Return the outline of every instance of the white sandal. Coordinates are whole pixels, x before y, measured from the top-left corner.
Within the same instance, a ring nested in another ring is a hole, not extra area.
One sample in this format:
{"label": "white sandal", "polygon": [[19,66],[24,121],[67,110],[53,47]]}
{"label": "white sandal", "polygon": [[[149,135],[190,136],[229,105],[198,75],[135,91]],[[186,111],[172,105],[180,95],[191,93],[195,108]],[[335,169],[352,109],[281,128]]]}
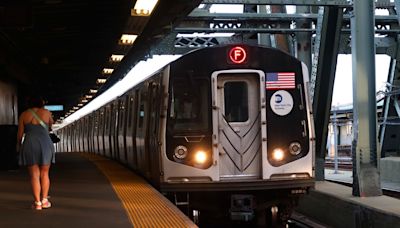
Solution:
{"label": "white sandal", "polygon": [[32,206],[33,209],[38,210],[42,210],[42,202],[38,201],[35,201],[33,205]]}
{"label": "white sandal", "polygon": [[51,207],[51,203],[50,200],[49,202],[47,198],[43,198],[41,202],[41,207],[44,209],[50,208]]}

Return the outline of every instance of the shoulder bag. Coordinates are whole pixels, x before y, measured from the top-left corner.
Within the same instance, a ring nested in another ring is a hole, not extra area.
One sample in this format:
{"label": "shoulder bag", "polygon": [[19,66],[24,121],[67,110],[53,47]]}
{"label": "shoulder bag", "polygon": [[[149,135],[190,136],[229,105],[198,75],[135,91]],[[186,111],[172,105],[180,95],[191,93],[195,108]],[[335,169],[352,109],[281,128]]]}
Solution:
{"label": "shoulder bag", "polygon": [[[32,114],[37,121],[38,119],[38,121],[42,127],[43,126],[47,131],[48,129],[48,125],[38,116],[34,110],[30,109],[29,110]],[[60,139],[55,133],[51,132],[50,131],[49,136],[50,138],[53,143],[57,143],[61,140]]]}

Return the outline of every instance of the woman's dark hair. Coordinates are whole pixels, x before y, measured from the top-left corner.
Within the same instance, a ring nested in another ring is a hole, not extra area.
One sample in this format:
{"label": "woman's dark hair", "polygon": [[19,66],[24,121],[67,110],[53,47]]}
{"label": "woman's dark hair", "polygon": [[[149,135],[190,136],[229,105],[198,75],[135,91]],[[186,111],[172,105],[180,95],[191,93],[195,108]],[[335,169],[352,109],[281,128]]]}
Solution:
{"label": "woman's dark hair", "polygon": [[28,107],[29,108],[43,108],[45,104],[45,102],[43,98],[39,96],[32,96],[27,99]]}

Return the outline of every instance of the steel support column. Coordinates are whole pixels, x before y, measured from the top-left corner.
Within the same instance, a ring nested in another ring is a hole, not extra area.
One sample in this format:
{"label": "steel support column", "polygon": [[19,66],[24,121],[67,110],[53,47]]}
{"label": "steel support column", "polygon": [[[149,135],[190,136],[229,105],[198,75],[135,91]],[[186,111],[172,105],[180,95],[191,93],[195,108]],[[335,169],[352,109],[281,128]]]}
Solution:
{"label": "steel support column", "polygon": [[[296,35],[297,47],[297,58],[304,62],[310,71],[311,69],[312,64],[311,57],[311,37],[312,33],[310,32],[306,32],[304,33],[299,33]],[[300,20],[296,20],[296,27],[299,28],[311,28],[311,21],[306,19],[305,20],[299,19]],[[297,6],[296,9],[296,13],[299,14],[309,14],[310,12],[310,6]]]}
{"label": "steel support column", "polygon": [[351,20],[352,49],[353,81],[353,145],[352,149],[353,159],[353,196],[377,196],[382,194],[378,169],[377,170],[379,153],[377,149],[377,120],[375,86],[375,57],[374,34],[374,0],[353,0],[353,16]]}
{"label": "steel support column", "polygon": [[[388,88],[385,94],[385,98],[383,107],[382,112],[382,122],[380,126],[380,131],[379,137],[381,149],[381,156],[384,157],[392,155],[396,156],[400,156],[400,87],[400,60],[399,62],[400,54],[400,37],[398,34],[397,39],[397,51],[395,56],[391,59],[388,78],[387,80],[388,84]],[[398,19],[398,23],[400,26],[400,0],[395,0],[395,4],[396,14]]]}
{"label": "steel support column", "polygon": [[315,81],[312,77],[311,82],[315,84],[310,86],[314,87],[313,100],[313,108],[315,128],[316,138],[316,180],[324,180],[324,168],[328,130],[332,97],[336,67],[341,28],[343,16],[343,9],[335,6],[330,6],[325,8],[322,24],[320,43],[321,45],[319,49],[317,69],[315,74]]}

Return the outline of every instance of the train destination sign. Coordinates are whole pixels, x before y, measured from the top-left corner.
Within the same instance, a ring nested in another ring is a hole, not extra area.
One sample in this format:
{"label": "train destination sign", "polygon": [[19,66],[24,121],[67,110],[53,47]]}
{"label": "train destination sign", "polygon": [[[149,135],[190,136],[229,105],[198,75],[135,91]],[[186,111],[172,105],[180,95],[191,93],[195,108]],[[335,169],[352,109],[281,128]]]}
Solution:
{"label": "train destination sign", "polygon": [[229,58],[232,62],[236,64],[240,64],[246,61],[247,55],[245,49],[239,46],[234,46],[229,52]]}

